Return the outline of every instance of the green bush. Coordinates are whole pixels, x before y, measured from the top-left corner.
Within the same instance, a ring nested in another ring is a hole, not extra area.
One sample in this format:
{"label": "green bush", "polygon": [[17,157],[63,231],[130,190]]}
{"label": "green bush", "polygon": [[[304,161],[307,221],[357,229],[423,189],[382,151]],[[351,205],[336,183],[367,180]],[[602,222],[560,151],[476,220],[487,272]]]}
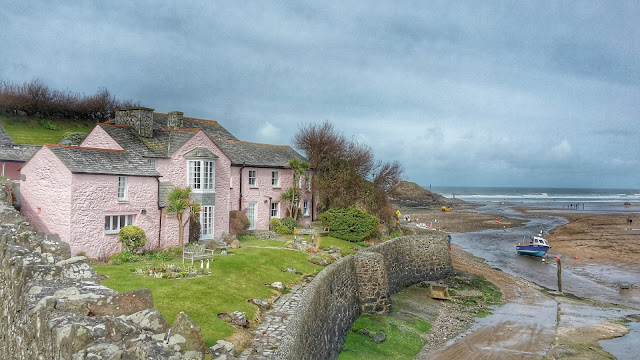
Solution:
{"label": "green bush", "polygon": [[347,208],[336,208],[328,210],[319,216],[324,225],[329,227],[331,236],[344,240],[354,242],[359,242],[371,235],[377,230],[378,220],[376,217],[353,207]]}
{"label": "green bush", "polygon": [[294,218],[290,217],[286,217],[280,220],[282,225],[287,227],[293,231],[293,230],[298,224],[296,220]]}
{"label": "green bush", "polygon": [[44,120],[41,120],[40,124],[44,129],[51,130],[59,130],[59,126],[55,123],[53,121],[46,119],[42,119]]}
{"label": "green bush", "polygon": [[289,235],[293,234],[293,229],[290,228],[284,225],[281,225],[277,227],[276,232],[277,234],[282,235]]}
{"label": "green bush", "polygon": [[280,219],[276,218],[272,218],[270,221],[270,229],[271,231],[275,231],[282,225]]}
{"label": "green bush", "polygon": [[125,249],[132,253],[136,253],[145,245],[146,241],[146,236],[143,229],[137,226],[129,225],[122,228],[119,233],[119,240],[123,245]]}
{"label": "green bush", "polygon": [[128,251],[124,250],[116,254],[111,257],[111,263],[114,265],[120,265],[125,263],[134,262],[139,260],[139,256]]}

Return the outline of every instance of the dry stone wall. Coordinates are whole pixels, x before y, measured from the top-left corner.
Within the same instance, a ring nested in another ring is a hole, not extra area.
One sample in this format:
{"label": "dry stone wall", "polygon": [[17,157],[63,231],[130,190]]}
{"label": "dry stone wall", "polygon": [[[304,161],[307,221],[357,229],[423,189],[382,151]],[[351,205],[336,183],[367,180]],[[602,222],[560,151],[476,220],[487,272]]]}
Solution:
{"label": "dry stone wall", "polygon": [[354,255],[346,257],[326,268],[310,283],[301,300],[298,310],[290,322],[280,346],[275,353],[276,359],[336,359],[351,326],[362,312],[377,313],[389,311],[392,305],[390,301],[391,295],[405,287],[420,282],[439,279],[449,275],[453,272],[446,234],[442,232],[426,231],[419,234],[401,237],[361,251]]}
{"label": "dry stone wall", "polygon": [[141,289],[122,294],[100,285],[95,272],[84,256],[70,257],[70,246],[55,236],[46,236],[35,231],[22,215],[9,206],[11,195],[9,182],[0,182],[0,310],[2,314],[0,325],[0,354],[6,359],[202,359],[204,347],[203,337],[199,327],[184,313],[178,314],[172,328],[155,307],[149,290]]}

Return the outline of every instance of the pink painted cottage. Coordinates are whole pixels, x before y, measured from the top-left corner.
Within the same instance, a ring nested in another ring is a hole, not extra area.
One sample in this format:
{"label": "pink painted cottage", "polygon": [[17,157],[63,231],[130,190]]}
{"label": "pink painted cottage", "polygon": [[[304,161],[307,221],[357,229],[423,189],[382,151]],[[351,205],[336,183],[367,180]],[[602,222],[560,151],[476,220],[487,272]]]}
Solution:
{"label": "pink painted cottage", "polygon": [[136,107],[118,110],[114,120],[96,126],[79,146],[45,145],[34,154],[21,169],[21,212],[42,232],[59,234],[62,240],[70,242],[72,253],[84,252],[87,256],[102,257],[119,251],[118,231],[124,226],[134,224],[144,229],[147,236],[147,249],[155,249],[178,245],[178,228],[175,214],[166,213],[166,196],[173,187],[192,187],[192,198],[201,203],[201,239],[205,241],[220,237],[229,230],[229,211],[234,210],[245,210],[250,220],[250,230],[268,230],[270,218],[286,216],[280,203],[281,194],[293,185],[302,188],[302,225],[309,225],[315,214],[310,183],[303,179],[297,184],[293,184],[293,172],[285,167],[291,158],[304,158],[288,146],[253,143],[240,141],[215,121],[184,117],[180,111],[167,114],[154,113],[153,109]]}

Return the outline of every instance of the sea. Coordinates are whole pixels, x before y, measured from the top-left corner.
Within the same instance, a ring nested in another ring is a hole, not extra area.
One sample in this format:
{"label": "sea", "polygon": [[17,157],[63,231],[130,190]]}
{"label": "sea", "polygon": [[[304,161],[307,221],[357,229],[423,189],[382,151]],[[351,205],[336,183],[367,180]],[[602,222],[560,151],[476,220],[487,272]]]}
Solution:
{"label": "sea", "polygon": [[[633,213],[640,212],[640,189],[614,189],[592,188],[543,188],[521,187],[472,187],[432,186],[431,191],[442,195],[448,198],[457,198],[468,202],[489,205],[496,205],[538,207],[543,207],[558,212],[566,211],[592,213]],[[429,189],[429,185],[424,188]]]}

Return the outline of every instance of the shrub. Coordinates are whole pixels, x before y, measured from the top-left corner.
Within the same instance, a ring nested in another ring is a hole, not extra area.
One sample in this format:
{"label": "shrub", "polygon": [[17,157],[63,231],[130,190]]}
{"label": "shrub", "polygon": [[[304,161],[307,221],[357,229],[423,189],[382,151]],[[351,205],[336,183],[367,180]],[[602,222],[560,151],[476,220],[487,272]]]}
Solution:
{"label": "shrub", "polygon": [[293,231],[293,230],[298,224],[296,220],[294,218],[290,217],[286,217],[280,220],[282,225],[287,227]]}
{"label": "shrub", "polygon": [[276,218],[272,218],[270,221],[270,229],[271,231],[275,231],[282,225],[280,219]]}
{"label": "shrub", "polygon": [[234,210],[229,212],[229,229],[230,233],[234,235],[238,235],[243,233],[250,227],[250,222],[245,212],[240,210]]}
{"label": "shrub", "polygon": [[42,119],[44,120],[41,120],[40,124],[44,129],[51,130],[59,130],[59,126],[55,123],[53,121],[46,119]]}
{"label": "shrub", "polygon": [[289,235],[293,234],[293,230],[290,228],[284,225],[281,225],[277,227],[276,232],[277,234],[282,235]]}
{"label": "shrub", "polygon": [[116,254],[111,257],[111,263],[114,265],[120,265],[124,263],[134,262],[138,260],[139,256],[130,252],[125,250],[120,252]]}
{"label": "shrub", "polygon": [[127,225],[120,230],[119,235],[119,240],[123,245],[125,249],[132,253],[136,253],[145,245],[146,241],[146,236],[143,229],[137,226],[131,225]]}
{"label": "shrub", "polygon": [[329,227],[331,236],[344,240],[354,242],[359,242],[371,235],[377,230],[378,222],[377,218],[365,212],[350,206],[349,208],[335,208],[324,212],[320,218],[324,225]]}

